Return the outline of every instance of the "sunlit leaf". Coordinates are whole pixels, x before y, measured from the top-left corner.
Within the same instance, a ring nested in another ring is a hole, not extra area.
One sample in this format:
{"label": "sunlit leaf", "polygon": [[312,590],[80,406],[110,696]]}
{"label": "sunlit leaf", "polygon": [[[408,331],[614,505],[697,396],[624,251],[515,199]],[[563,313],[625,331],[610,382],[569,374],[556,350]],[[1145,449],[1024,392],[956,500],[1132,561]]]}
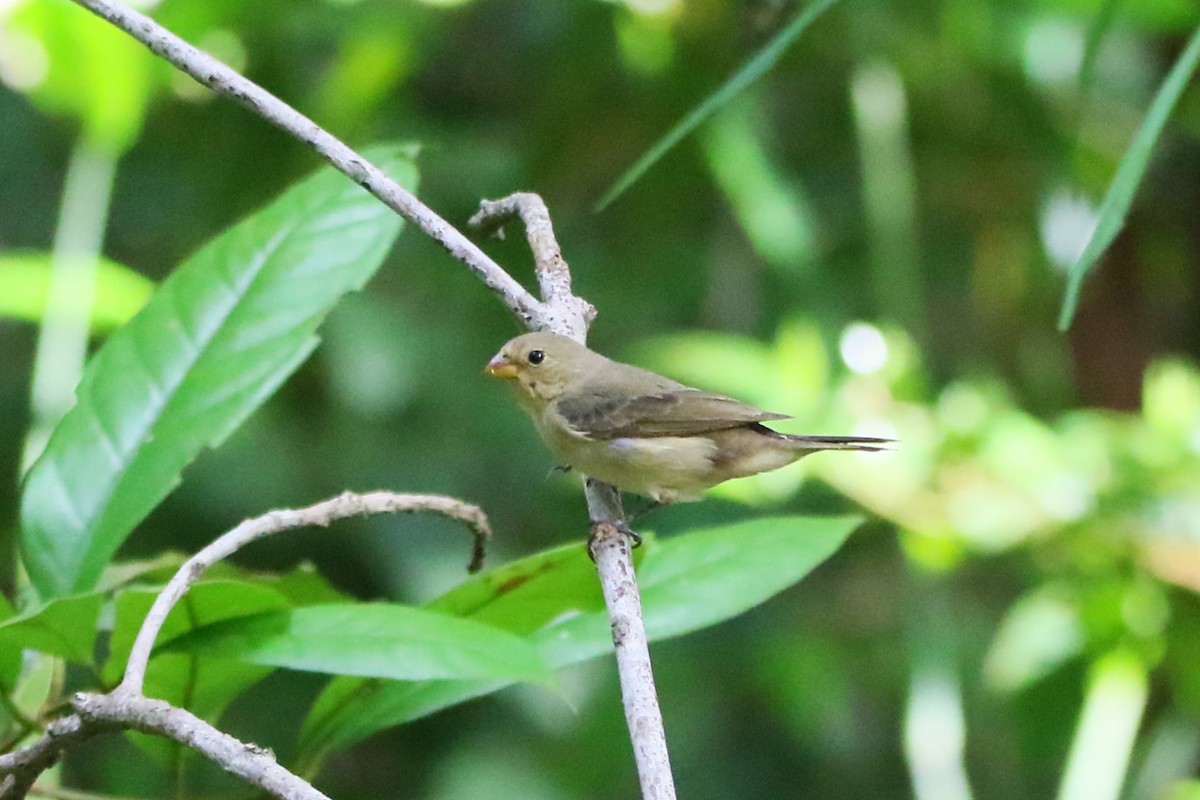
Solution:
{"label": "sunlit leaf", "polygon": [[[652,641],[677,636],[720,622],[758,605],[801,579],[839,547],[859,521],[853,518],[811,518],[787,517],[754,520],[683,535],[665,541],[647,540],[638,570],[648,636]],[[496,624],[519,630],[529,627],[520,612],[526,606],[539,628],[530,636],[553,667],[567,666],[611,651],[611,627],[595,584],[594,571],[581,546],[576,544],[534,556],[498,572],[507,576],[497,582],[489,572],[468,581],[438,602],[476,618],[487,616]],[[392,682],[338,678],[318,697],[301,731],[301,760],[311,765],[331,751],[341,749],[377,732],[505,687],[504,681],[470,681]],[[511,586],[509,591],[495,592],[496,586]],[[563,590],[555,603],[555,586]]]}
{"label": "sunlit leaf", "polygon": [[171,644],[169,648],[264,665],[335,674],[414,680],[462,679],[550,680],[549,670],[534,648],[518,637],[492,626],[417,608],[391,604],[348,604],[318,605],[249,617],[207,626]]}
{"label": "sunlit leaf", "polygon": [[596,204],[595,211],[601,211],[622,194],[671,149],[706,120],[772,68],[779,59],[807,28],[839,0],[814,0],[787,25],[774,35],[771,40],[718,89],[703,101],[672,128],[627,170],[621,175]]}
{"label": "sunlit leaf", "polygon": [[1175,437],[1182,446],[1189,440],[1200,441],[1200,370],[1182,361],[1166,360],[1152,363],[1147,369],[1144,377],[1142,406],[1144,418],[1150,426]]}
{"label": "sunlit leaf", "polygon": [[[178,268],[137,316],[110,338],[89,364],[77,392],[78,402],[56,429],[44,453],[29,473],[22,499],[22,553],[34,585],[44,598],[92,588],[106,563],[132,530],[178,483],[180,471],[206,447],[220,443],[301,364],[318,342],[313,332],[341,294],[360,288],[378,267],[401,227],[397,216],[339,173],[327,168],[284,193],[278,200],[217,237]],[[411,188],[417,175],[407,147],[395,146],[373,152],[370,157]]]}
{"label": "sunlit leaf", "polygon": [[1154,148],[1180,96],[1200,63],[1200,27],[1198,27],[1162,84],[1132,142],[1123,157],[1099,209],[1097,225],[1079,257],[1069,269],[1067,287],[1059,319],[1059,330],[1069,329],[1076,309],[1083,280],[1111,244],[1122,227],[1138,187],[1146,170]]}
{"label": "sunlit leaf", "polygon": [[85,138],[111,151],[120,152],[132,145],[141,130],[146,107],[156,86],[163,85],[167,69],[147,49],[120,30],[78,7],[49,0],[31,0],[19,8],[5,23],[13,28],[37,39],[45,50],[48,70],[41,80],[27,87],[33,102],[53,112],[72,114],[82,122]]}
{"label": "sunlit leaf", "polygon": [[1068,587],[1047,585],[1040,587],[1020,598],[1008,611],[993,641],[984,665],[984,675],[992,687],[1004,691],[1015,691],[1044,676],[1081,652],[1084,640],[1078,609],[1070,596]]}
{"label": "sunlit leaf", "polygon": [[[42,317],[49,291],[51,276],[51,256],[47,253],[0,253],[0,318],[7,317],[37,323]],[[102,258],[95,274],[95,294],[91,309],[91,327],[94,332],[107,332],[125,323],[143,307],[153,292],[154,283],[125,266]],[[68,295],[72,298],[91,297],[89,293],[72,292]]]}

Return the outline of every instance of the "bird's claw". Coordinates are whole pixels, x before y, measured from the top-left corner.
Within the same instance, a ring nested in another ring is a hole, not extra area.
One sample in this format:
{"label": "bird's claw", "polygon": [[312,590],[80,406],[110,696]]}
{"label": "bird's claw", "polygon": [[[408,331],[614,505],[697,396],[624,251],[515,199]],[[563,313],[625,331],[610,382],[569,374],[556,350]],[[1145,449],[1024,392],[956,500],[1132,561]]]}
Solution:
{"label": "bird's claw", "polygon": [[643,540],[642,536],[631,528],[625,520],[621,520],[614,524],[618,532],[626,536],[631,540],[633,548],[641,547]]}
{"label": "bird's claw", "polygon": [[572,471],[572,467],[569,465],[554,465],[548,472],[546,477],[550,478],[559,473],[565,474]]}
{"label": "bird's claw", "polygon": [[603,521],[593,523],[587,543],[587,551],[591,559],[595,562],[595,548],[603,532],[605,527],[610,527],[616,532],[629,538],[631,542],[631,548],[636,548],[641,546],[643,542],[642,536],[631,528],[625,520]]}

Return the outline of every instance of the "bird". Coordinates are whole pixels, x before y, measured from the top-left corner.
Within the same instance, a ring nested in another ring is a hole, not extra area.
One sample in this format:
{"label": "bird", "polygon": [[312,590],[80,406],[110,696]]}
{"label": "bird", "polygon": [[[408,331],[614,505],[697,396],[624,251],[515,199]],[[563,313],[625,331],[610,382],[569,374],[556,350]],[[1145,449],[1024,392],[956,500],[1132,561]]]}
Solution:
{"label": "bird", "polygon": [[520,406],[529,414],[538,432],[563,469],[571,469],[623,491],[649,498],[656,506],[700,500],[704,491],[727,480],[749,476],[786,466],[809,454],[824,450],[885,451],[893,440],[873,437],[792,435],[775,431],[762,423],[790,418],[723,395],[694,388],[645,369],[614,361],[565,336],[541,330],[510,339],[484,367],[487,374],[511,383]]}

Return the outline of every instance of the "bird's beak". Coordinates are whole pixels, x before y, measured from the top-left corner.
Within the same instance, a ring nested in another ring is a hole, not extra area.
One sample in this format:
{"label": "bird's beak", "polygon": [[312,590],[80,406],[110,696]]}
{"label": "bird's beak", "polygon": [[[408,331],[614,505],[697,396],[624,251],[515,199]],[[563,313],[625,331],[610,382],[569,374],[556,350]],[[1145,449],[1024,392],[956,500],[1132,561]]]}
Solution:
{"label": "bird's beak", "polygon": [[517,366],[506,358],[503,354],[498,354],[491,359],[485,367],[485,373],[493,377],[508,379],[516,378],[518,371]]}

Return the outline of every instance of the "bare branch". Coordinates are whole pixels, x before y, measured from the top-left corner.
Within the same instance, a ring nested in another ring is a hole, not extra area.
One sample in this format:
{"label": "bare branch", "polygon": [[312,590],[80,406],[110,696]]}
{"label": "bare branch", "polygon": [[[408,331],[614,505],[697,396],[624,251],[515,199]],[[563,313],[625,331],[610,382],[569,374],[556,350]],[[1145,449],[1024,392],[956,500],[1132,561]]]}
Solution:
{"label": "bare branch", "polygon": [[166,737],[198,751],[228,772],[282,800],[330,800],[327,796],[277,763],[270,750],[240,741],[220,731],[184,709],[174,707],[164,701],[147,698],[120,688],[108,695],[78,693],[72,702],[85,727],[95,726],[102,729],[130,729]]}
{"label": "bare branch", "polygon": [[347,493],[305,508],[276,510],[259,517],[245,521],[221,536],[184,563],[156,598],[141,627],[133,645],[119,691],[131,696],[142,694],[146,668],[157,637],[171,610],[208,568],[250,543],[275,533],[305,526],[326,527],[336,520],[370,514],[405,512],[431,512],[445,515],[471,526],[475,539],[469,571],[477,571],[482,565],[485,541],[491,533],[487,518],[479,508],[450,497],[435,495],[400,494],[384,491],[365,494]]}
{"label": "bare branch", "polygon": [[0,800],[18,800],[24,798],[39,775],[57,763],[65,749],[97,733],[84,726],[79,716],[71,715],[53,721],[46,728],[45,735],[30,745],[0,756],[0,775],[6,776],[0,782]]}
{"label": "bare branch", "polygon": [[464,264],[501,298],[512,312],[530,326],[544,328],[543,309],[533,296],[469,239],[367,160],[305,116],[221,62],[168,31],[149,18],[118,3],[107,0],[73,0],[129,34],[165,60],[215,92],[229,98],[308,145],[327,161],[433,239],[456,259]]}
{"label": "bare branch", "polygon": [[643,800],[675,800],[675,791],[664,727],[651,665],[640,597],[632,560],[630,536],[624,532],[624,514],[618,493],[608,485],[588,480],[585,488],[590,516],[593,522],[588,545],[599,576],[610,620],[624,710],[635,758]]}

